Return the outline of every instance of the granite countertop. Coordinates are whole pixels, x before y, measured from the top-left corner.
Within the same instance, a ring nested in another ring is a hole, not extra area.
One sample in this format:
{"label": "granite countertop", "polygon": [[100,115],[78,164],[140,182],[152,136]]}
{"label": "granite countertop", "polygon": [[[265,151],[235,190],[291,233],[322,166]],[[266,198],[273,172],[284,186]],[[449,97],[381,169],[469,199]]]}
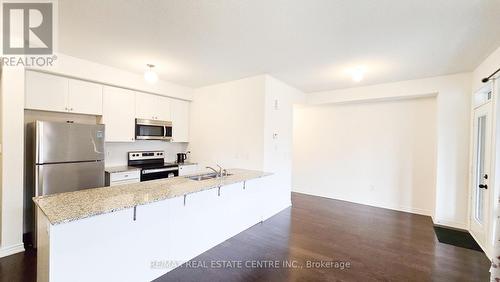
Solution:
{"label": "granite countertop", "polygon": [[114,166],[112,167],[105,167],[105,172],[112,173],[117,173],[121,172],[134,171],[139,170],[141,169],[137,167],[127,166]]}
{"label": "granite countertop", "polygon": [[167,199],[181,196],[227,185],[267,176],[272,174],[267,172],[239,169],[229,169],[227,173],[232,174],[218,179],[211,179],[199,181],[192,180],[184,177],[178,177],[107,187],[96,188],[44,196],[34,197],[33,200],[46,216],[52,225],[64,223],[112,212]]}

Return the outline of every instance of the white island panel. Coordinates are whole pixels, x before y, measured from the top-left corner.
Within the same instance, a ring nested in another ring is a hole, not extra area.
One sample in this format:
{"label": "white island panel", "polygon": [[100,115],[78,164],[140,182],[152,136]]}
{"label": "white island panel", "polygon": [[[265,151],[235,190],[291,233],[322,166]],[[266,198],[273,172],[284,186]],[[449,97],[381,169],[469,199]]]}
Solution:
{"label": "white island panel", "polygon": [[134,219],[134,207],[52,226],[44,217],[43,213],[39,212],[49,231],[45,246],[46,254],[39,257],[39,273],[49,273],[37,277],[38,281],[50,281],[54,282],[67,281],[150,281],[166,273],[182,263],[195,257],[270,216],[271,211],[277,212],[289,206],[289,202],[284,204],[269,198],[274,187],[267,185],[266,178],[259,178],[211,189],[137,206]]}

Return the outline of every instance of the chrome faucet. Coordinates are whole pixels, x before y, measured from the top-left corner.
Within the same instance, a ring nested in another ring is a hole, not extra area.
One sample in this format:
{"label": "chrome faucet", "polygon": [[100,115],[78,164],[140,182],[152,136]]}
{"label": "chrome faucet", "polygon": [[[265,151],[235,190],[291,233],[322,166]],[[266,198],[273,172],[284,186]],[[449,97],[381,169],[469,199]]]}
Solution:
{"label": "chrome faucet", "polygon": [[227,170],[222,168],[219,164],[216,164],[216,165],[219,169],[218,171],[215,169],[209,166],[206,167],[206,168],[211,170],[215,172],[217,177],[219,177],[226,176],[227,174]]}
{"label": "chrome faucet", "polygon": [[219,175],[219,172],[215,169],[209,166],[206,166],[206,168],[211,170],[214,171],[218,178]]}
{"label": "chrome faucet", "polygon": [[222,174],[223,168],[218,164],[215,165],[219,168],[219,176],[221,176],[222,178]]}

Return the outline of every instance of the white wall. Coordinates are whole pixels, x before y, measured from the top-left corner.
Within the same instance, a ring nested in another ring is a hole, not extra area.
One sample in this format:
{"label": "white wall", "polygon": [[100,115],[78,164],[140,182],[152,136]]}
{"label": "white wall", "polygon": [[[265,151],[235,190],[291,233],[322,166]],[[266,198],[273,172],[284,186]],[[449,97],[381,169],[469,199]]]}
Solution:
{"label": "white wall", "polygon": [[274,187],[275,194],[269,196],[277,201],[285,204],[290,202],[290,196],[292,184],[293,119],[294,104],[305,103],[305,97],[304,93],[266,74],[265,79],[266,92],[265,101],[264,146],[264,159],[263,170],[275,173],[268,179],[268,183]]}
{"label": "white wall", "polygon": [[[436,223],[466,229],[467,225],[467,204],[469,172],[468,168],[469,154],[469,137],[471,76],[470,72],[453,75],[406,81],[339,90],[313,93],[308,94],[308,102],[314,105],[363,101],[374,101],[390,99],[420,97],[426,97],[437,95],[437,153],[435,214],[433,218]],[[303,173],[300,171],[293,171],[294,174]]]}
{"label": "white wall", "polygon": [[23,156],[24,149],[23,147],[24,137],[23,111],[24,103],[24,69],[20,68],[3,68],[2,73],[1,95],[2,100],[0,114],[1,112],[2,147],[1,198],[0,257],[19,252],[24,250],[22,239],[23,231]]}
{"label": "white wall", "polygon": [[364,204],[428,215],[434,215],[434,206],[436,171],[436,98],[425,98],[361,103],[333,104],[298,108],[296,112],[294,122],[295,139],[294,144],[293,182],[295,191]]}
{"label": "white wall", "polygon": [[203,165],[213,165],[217,163],[226,168],[240,168],[262,170],[263,166],[264,134],[263,130],[265,117],[264,110],[265,76],[258,76],[200,88],[195,90],[193,102],[191,104],[190,131],[190,140],[189,149],[191,153],[192,159]]}
{"label": "white wall", "polygon": [[[480,89],[484,84],[480,81],[484,78],[487,77],[495,71],[500,68],[500,46],[482,62],[478,66],[473,72],[472,88],[474,91]],[[496,77],[500,77],[498,73]]]}
{"label": "white wall", "polygon": [[[268,75],[257,76],[196,89],[191,110],[191,141],[189,145],[193,160],[206,165],[217,163],[227,168],[242,168],[260,170],[274,173],[265,183],[271,183],[267,192],[272,205],[276,210],[269,213],[290,205],[291,181],[292,123],[293,104],[304,101],[303,93]],[[278,109],[274,107],[277,99]]]}

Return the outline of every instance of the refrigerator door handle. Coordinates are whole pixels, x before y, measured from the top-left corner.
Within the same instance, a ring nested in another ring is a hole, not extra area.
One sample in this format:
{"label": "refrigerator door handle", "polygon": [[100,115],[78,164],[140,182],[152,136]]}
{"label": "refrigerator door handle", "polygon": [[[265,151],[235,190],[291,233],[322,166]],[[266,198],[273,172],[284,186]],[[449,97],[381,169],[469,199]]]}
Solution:
{"label": "refrigerator door handle", "polygon": [[43,166],[37,165],[35,167],[35,190],[34,188],[35,197],[44,195],[43,194]]}
{"label": "refrigerator door handle", "polygon": [[43,150],[43,138],[40,137],[43,135],[43,122],[37,121],[36,120],[35,131],[35,135],[34,133],[35,139],[35,163],[43,163],[42,155],[41,153]]}

